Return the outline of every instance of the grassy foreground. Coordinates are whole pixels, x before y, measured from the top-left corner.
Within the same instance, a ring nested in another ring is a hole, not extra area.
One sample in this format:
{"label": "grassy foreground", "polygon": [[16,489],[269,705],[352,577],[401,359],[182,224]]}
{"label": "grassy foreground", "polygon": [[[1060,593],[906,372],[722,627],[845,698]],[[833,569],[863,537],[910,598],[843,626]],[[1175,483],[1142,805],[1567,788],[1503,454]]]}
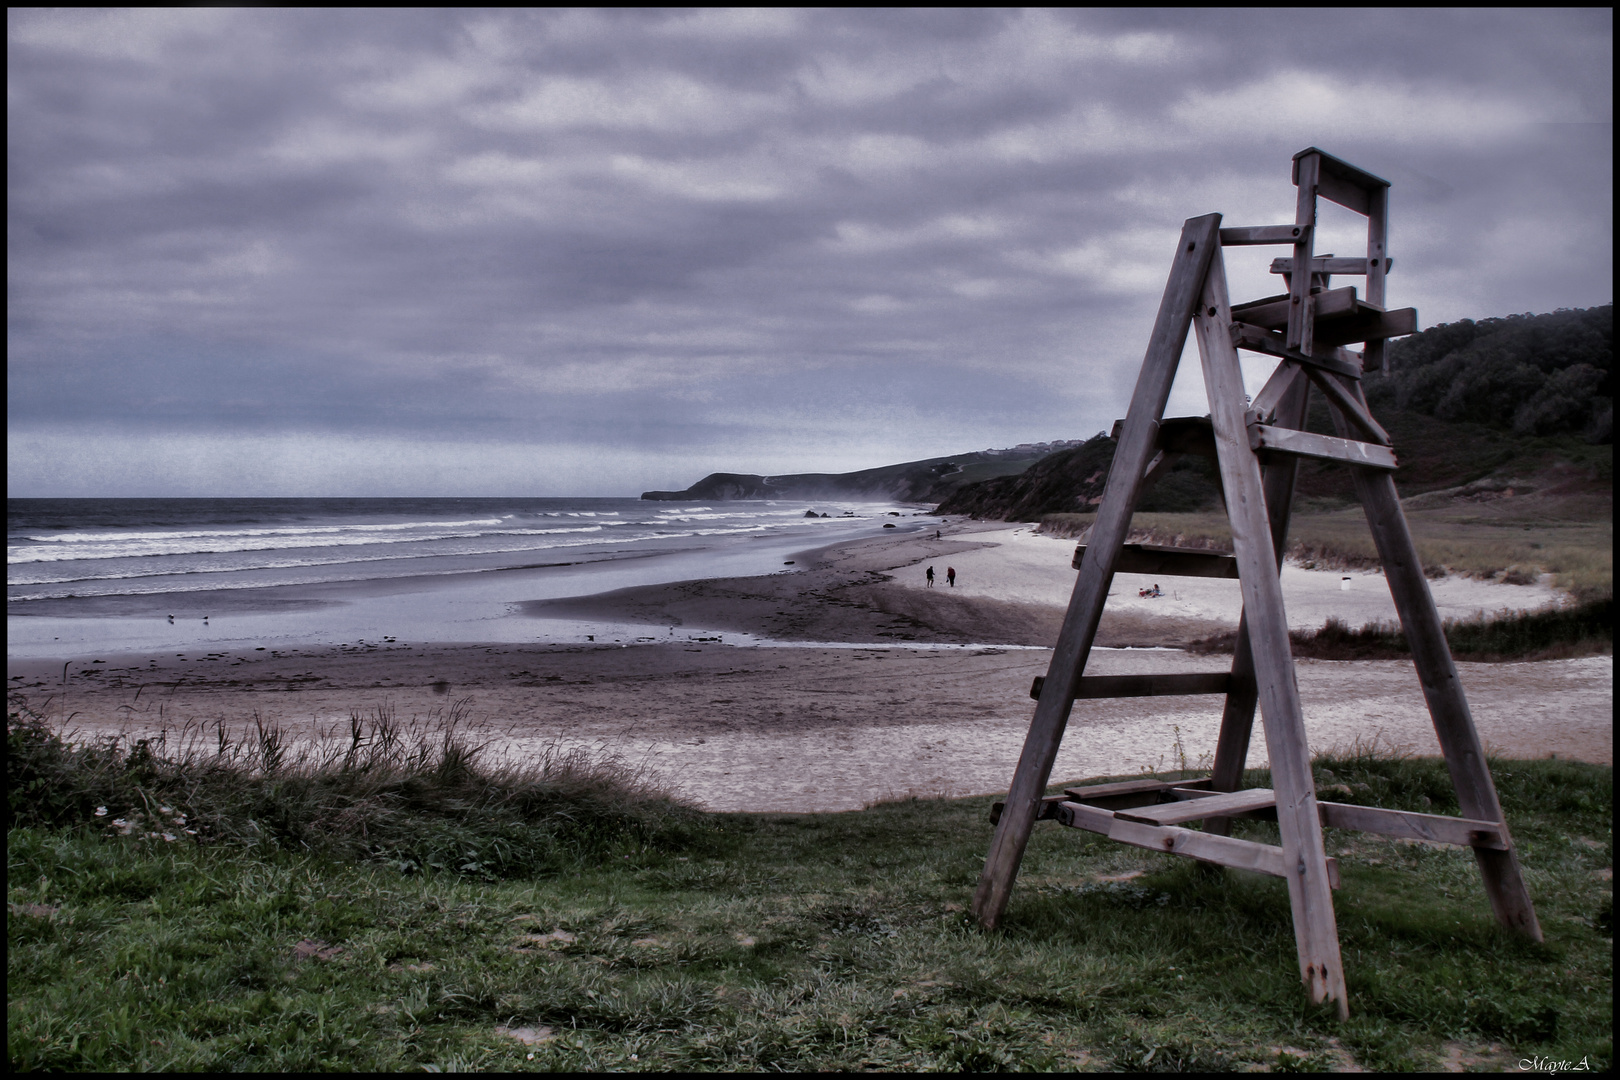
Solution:
{"label": "grassy foreground", "polygon": [[[1345,884],[1336,901],[1353,1014],[1348,1023],[1306,1005],[1298,984],[1285,886],[1270,878],[1218,872],[1042,822],[1033,839],[1002,931],[980,933],[963,914],[989,838],[988,798],[905,802],[828,815],[703,815],[672,808],[670,827],[650,827],[643,798],[633,827],[602,828],[600,813],[582,815],[588,835],[572,845],[557,802],[541,799],[497,817],[509,844],[536,834],[535,866],[399,858],[400,838],[375,850],[321,839],[388,810],[384,801],[296,834],[230,828],[224,803],[201,796],[187,820],[218,812],[213,839],[124,815],[127,832],[95,818],[49,824],[15,801],[8,838],[8,1048],[13,1069],[96,1070],[153,1069],[1150,1070],[1432,1068],[1444,1061],[1509,1069],[1528,1056],[1608,1068],[1612,1060],[1612,769],[1551,760],[1493,763],[1548,942],[1540,947],[1497,933],[1469,853],[1329,831]],[[1456,813],[1444,772],[1437,762],[1369,756],[1317,761],[1318,784],[1339,800]],[[162,778],[147,763],[140,795],[177,818],[197,761]],[[128,791],[105,756],[84,790]],[[24,760],[45,760],[70,782],[75,764],[36,744]],[[442,812],[470,841],[478,820],[449,805]],[[537,780],[489,771],[490,792]],[[416,764],[425,776],[443,764],[429,753]],[[267,778],[242,765],[243,787]],[[1257,838],[1275,826],[1243,824]]]}

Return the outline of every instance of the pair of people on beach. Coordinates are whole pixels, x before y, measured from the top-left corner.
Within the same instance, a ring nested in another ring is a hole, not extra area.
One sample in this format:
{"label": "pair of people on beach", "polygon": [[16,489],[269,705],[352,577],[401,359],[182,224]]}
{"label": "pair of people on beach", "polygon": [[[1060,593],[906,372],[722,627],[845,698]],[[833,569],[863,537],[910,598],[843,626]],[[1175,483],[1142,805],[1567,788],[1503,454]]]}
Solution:
{"label": "pair of people on beach", "polygon": [[[933,566],[929,566],[926,570],[926,579],[927,587],[931,588],[934,585],[935,573]],[[949,586],[954,587],[956,572],[953,567],[947,567],[946,572],[946,579]]]}
{"label": "pair of people on beach", "polygon": [[1144,588],[1139,590],[1139,597],[1158,597],[1163,595],[1159,586],[1156,582],[1151,588]]}

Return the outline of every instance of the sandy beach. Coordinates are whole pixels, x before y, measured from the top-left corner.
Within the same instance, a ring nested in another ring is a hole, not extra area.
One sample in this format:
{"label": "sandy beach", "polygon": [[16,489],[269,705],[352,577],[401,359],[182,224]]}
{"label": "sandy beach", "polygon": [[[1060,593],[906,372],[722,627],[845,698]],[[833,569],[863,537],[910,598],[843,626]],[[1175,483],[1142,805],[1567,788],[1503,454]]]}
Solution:
{"label": "sandy beach", "polygon": [[[1031,714],[1029,682],[1044,671],[1074,576],[1068,564],[1074,544],[1003,524],[963,523],[850,542],[800,555],[800,572],[646,585],[562,600],[510,599],[516,611],[545,625],[576,619],[606,628],[596,641],[451,643],[366,641],[335,645],[260,645],[12,659],[7,665],[11,694],[85,736],[116,733],[131,737],[221,723],[235,729],[261,718],[310,735],[384,709],[405,721],[462,712],[496,753],[527,754],[549,745],[587,746],[650,769],[685,796],[711,809],[795,812],[854,809],[889,797],[990,794],[1008,785]],[[1612,764],[1612,656],[1530,663],[1458,665],[1486,746],[1502,756],[1561,756]],[[1212,753],[1220,709],[1218,698],[1164,698],[1079,703],[1053,777],[1065,779],[1197,765]],[[1089,673],[1223,671],[1230,659],[1166,648],[1236,624],[1237,583],[1184,578],[1159,583],[1166,595],[1142,600],[1134,577],[1117,577]],[[1438,752],[1415,675],[1405,660],[1352,663],[1304,660],[1297,665],[1312,749],[1329,750],[1373,741],[1419,754]],[[1282,576],[1291,625],[1315,626],[1331,614],[1353,624],[1394,616],[1381,575],[1324,573],[1288,567]],[[1540,607],[1559,598],[1548,588],[1445,578],[1432,586],[1444,615]],[[1250,765],[1265,764],[1264,744],[1257,732]],[[958,570],[954,589],[943,581],[947,565]],[[932,589],[922,571],[937,569]]]}

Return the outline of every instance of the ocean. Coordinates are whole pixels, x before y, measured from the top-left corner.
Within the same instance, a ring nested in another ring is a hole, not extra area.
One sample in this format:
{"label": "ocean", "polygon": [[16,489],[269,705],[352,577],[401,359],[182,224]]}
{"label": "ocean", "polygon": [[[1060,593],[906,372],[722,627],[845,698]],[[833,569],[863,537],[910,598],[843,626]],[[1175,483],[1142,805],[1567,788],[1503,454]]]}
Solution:
{"label": "ocean", "polygon": [[[217,639],[224,628],[310,643],[405,631],[422,640],[533,640],[537,628],[514,613],[515,603],[669,581],[783,571],[793,553],[876,532],[888,523],[921,528],[920,507],[861,503],[762,501],[683,504],[624,498],[331,498],[323,499],[8,499],[8,654],[68,647],[157,648]],[[573,629],[552,627],[552,636],[569,636]]]}

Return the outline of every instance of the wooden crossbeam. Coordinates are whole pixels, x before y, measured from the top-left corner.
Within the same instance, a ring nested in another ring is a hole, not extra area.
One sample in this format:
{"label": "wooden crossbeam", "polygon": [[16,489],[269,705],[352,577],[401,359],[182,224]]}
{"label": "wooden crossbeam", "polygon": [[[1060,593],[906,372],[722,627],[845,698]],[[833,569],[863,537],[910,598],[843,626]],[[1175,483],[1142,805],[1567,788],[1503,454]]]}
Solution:
{"label": "wooden crossbeam", "polygon": [[[1295,384],[1304,378],[1300,366],[1286,360],[1279,364],[1259,393],[1253,399],[1248,415],[1251,422],[1270,423],[1273,417],[1278,415],[1281,407],[1292,391],[1297,397],[1308,393],[1308,386],[1302,386],[1295,390]],[[1303,424],[1289,422],[1290,418],[1283,418],[1282,426],[1298,427]],[[1291,494],[1292,485],[1290,481],[1289,489]]]}
{"label": "wooden crossbeam", "polygon": [[1287,347],[1281,334],[1268,331],[1262,327],[1242,322],[1232,323],[1231,334],[1234,345],[1243,349],[1259,352],[1306,366],[1320,368],[1348,378],[1359,380],[1362,374],[1361,357],[1345,349],[1317,347],[1308,354]]}
{"label": "wooden crossbeam", "polygon": [[1392,450],[1385,446],[1260,424],[1249,425],[1251,448],[1391,471],[1399,466]]}
{"label": "wooden crossbeam", "polygon": [[1091,802],[1097,799],[1148,792],[1166,792],[1177,786],[1184,786],[1207,781],[1171,782],[1150,778],[1080,785],[1063,789],[1066,796],[1074,801]]}
{"label": "wooden crossbeam", "polygon": [[[1067,799],[1067,795],[1045,796],[1041,801],[1036,816],[1036,820],[1048,820],[1055,819],[1057,805]],[[1005,801],[996,801],[991,805],[990,820],[992,825],[998,824],[1005,809]]]}
{"label": "wooden crossbeam", "polygon": [[1322,825],[1394,837],[1491,850],[1507,850],[1500,823],[1328,802],[1318,802]]}
{"label": "wooden crossbeam", "polygon": [[[1115,564],[1115,573],[1128,573],[1174,577],[1194,577],[1237,578],[1238,572],[1234,558],[1230,555],[1198,549],[1188,549],[1142,544],[1125,544]],[[1076,570],[1081,568],[1087,548],[1084,544],[1077,546],[1071,565]]]}
{"label": "wooden crossbeam", "polygon": [[1382,311],[1364,302],[1352,313],[1318,324],[1314,341],[1317,347],[1342,345],[1359,342],[1372,342],[1416,333],[1418,329],[1417,314],[1413,307]]}
{"label": "wooden crossbeam", "polygon": [[[1293,301],[1292,296],[1285,295],[1264,298],[1231,308],[1233,320],[1271,330],[1280,330],[1286,328]],[[1322,291],[1312,296],[1315,319],[1322,319],[1347,315],[1357,310],[1356,288],[1352,285]]]}
{"label": "wooden crossbeam", "polygon": [[1254,871],[1281,878],[1289,877],[1282,849],[1274,846],[1170,826],[1156,826],[1118,817],[1115,812],[1075,802],[1058,803],[1057,819],[1060,824],[1105,835],[1110,839],[1146,849],[1184,855],[1231,868]]}
{"label": "wooden crossbeam", "polygon": [[[1077,681],[1075,700],[1136,697],[1179,696],[1205,694],[1223,694],[1228,691],[1230,676],[1227,672],[1212,673],[1142,674],[1103,676],[1083,676]],[[1045,681],[1045,676],[1037,676],[1033,681],[1030,693],[1032,699],[1039,700]]]}
{"label": "wooden crossbeam", "polygon": [[1118,816],[1157,825],[1173,825],[1188,821],[1237,815],[1276,806],[1276,795],[1271,789],[1252,788],[1230,793],[1223,793],[1159,804],[1155,806],[1117,811]]}
{"label": "wooden crossbeam", "polygon": [[1337,406],[1362,434],[1372,442],[1386,447],[1392,445],[1392,439],[1351,392],[1331,374],[1307,368],[1306,373],[1314,384]]}
{"label": "wooden crossbeam", "polygon": [[1371,215],[1375,194],[1380,195],[1390,187],[1389,182],[1338,158],[1312,147],[1294,156],[1293,176],[1294,184],[1299,185],[1307,164],[1312,165],[1310,180],[1315,189],[1313,193],[1363,215]]}
{"label": "wooden crossbeam", "polygon": [[[1372,266],[1377,260],[1355,257],[1316,256],[1312,259],[1311,270],[1313,274],[1336,274],[1360,276],[1368,275]],[[1287,275],[1292,273],[1292,259],[1287,257],[1278,257],[1271,262],[1270,269],[1271,274]],[[1392,260],[1386,260],[1384,264],[1385,273],[1390,272]]]}
{"label": "wooden crossbeam", "polygon": [[1298,242],[1304,230],[1300,225],[1290,224],[1286,225],[1245,227],[1229,227],[1218,230],[1222,246],[1291,245]]}
{"label": "wooden crossbeam", "polygon": [[[1320,355],[1325,348],[1358,342],[1388,339],[1417,332],[1417,312],[1411,308],[1387,310],[1364,300],[1358,300],[1354,285],[1320,291],[1311,296],[1314,322],[1312,355]],[[1292,296],[1273,296],[1233,307],[1233,318],[1239,322],[1271,330],[1285,329],[1294,304]]]}

